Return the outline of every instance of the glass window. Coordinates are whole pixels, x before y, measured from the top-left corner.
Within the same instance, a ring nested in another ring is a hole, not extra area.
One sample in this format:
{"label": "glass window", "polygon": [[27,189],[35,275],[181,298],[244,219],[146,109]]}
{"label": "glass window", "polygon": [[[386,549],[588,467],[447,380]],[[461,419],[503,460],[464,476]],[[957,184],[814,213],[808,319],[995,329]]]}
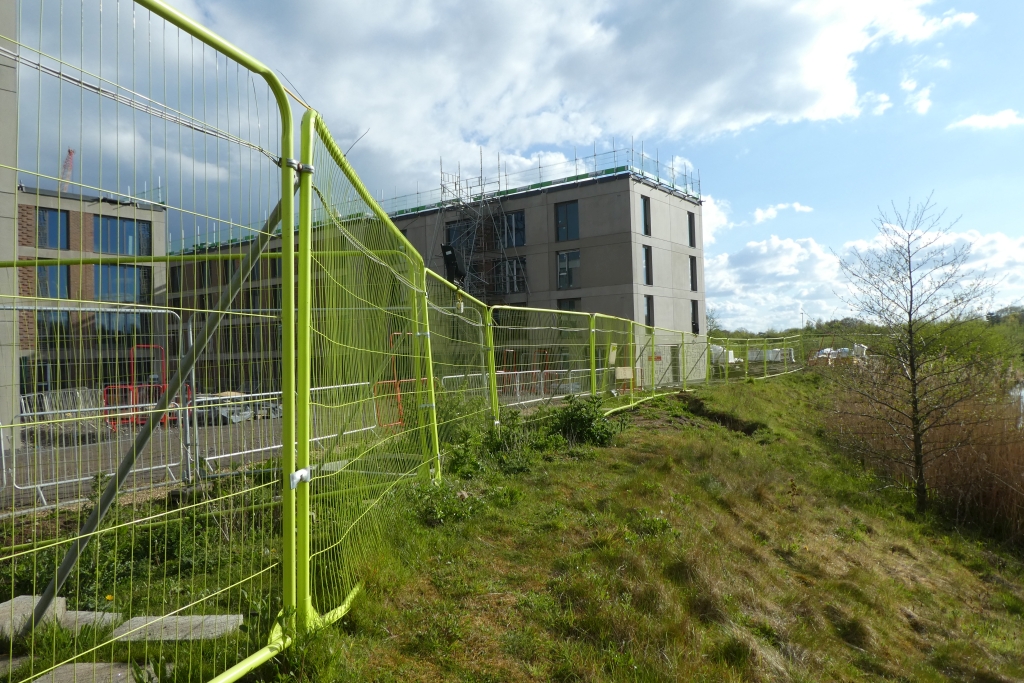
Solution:
{"label": "glass window", "polygon": [[578,201],[571,202],[560,203],[555,205],[556,229],[556,240],[559,241],[579,240]]}
{"label": "glass window", "polygon": [[571,250],[573,251],[559,252],[557,255],[557,289],[568,289],[579,288],[580,284],[579,272],[580,266],[580,250]]}
{"label": "glass window", "polygon": [[646,196],[641,196],[642,202],[643,235],[648,236],[652,235],[651,228],[651,204],[650,197]]}
{"label": "glass window", "polygon": [[460,251],[472,250],[474,246],[475,226],[474,221],[470,220],[460,220],[446,223],[447,243],[457,250]]}
{"label": "glass window", "polygon": [[[37,296],[42,298],[69,299],[69,280],[70,270],[69,266],[42,266],[37,268],[37,280],[36,284]],[[68,311],[37,311],[36,316],[37,333],[42,340],[56,341],[48,338],[56,336],[67,330],[70,322]]]}
{"label": "glass window", "polygon": [[69,280],[70,266],[39,266],[37,270],[37,296],[43,298],[69,299]]}
{"label": "glass window", "polygon": [[655,322],[654,319],[654,297],[651,295],[645,295],[645,325],[650,326],[654,326]]}
{"label": "glass window", "polygon": [[97,301],[120,303],[139,303],[146,304],[150,303],[151,278],[151,268],[128,265],[94,265],[94,294]]}
{"label": "glass window", "polygon": [[568,298],[566,299],[558,299],[557,304],[558,310],[567,311],[581,311],[581,298]]}
{"label": "glass window", "polygon": [[502,246],[507,247],[525,246],[525,211],[516,211],[502,215],[503,219]]}
{"label": "glass window", "polygon": [[642,249],[642,259],[643,281],[645,285],[653,285],[653,250],[651,246],[644,245]]}
{"label": "glass window", "polygon": [[169,294],[176,294],[181,292],[181,276],[182,266],[178,265],[174,265],[169,268]]}
{"label": "glass window", "polygon": [[690,255],[689,259],[690,281],[691,291],[697,291],[698,287],[697,274],[697,257]]}
{"label": "glass window", "polygon": [[689,246],[696,249],[696,233],[695,214],[692,212],[687,212],[688,218],[688,230]]}
{"label": "glass window", "polygon": [[496,288],[499,293],[517,293],[526,291],[526,269],[525,265],[526,261],[525,257],[518,257],[501,260],[496,263]]}
{"label": "glass window", "polygon": [[691,300],[691,329],[693,334],[700,334],[699,313],[699,302],[696,300]]}
{"label": "glass window", "polygon": [[69,249],[69,230],[68,223],[70,214],[66,211],[59,211],[54,209],[38,208],[37,213],[37,239],[36,246],[42,248],[58,249],[65,250]]}
{"label": "glass window", "polygon": [[126,255],[152,255],[151,232],[151,222],[108,216],[94,216],[94,230],[93,235],[94,251],[98,253]]}

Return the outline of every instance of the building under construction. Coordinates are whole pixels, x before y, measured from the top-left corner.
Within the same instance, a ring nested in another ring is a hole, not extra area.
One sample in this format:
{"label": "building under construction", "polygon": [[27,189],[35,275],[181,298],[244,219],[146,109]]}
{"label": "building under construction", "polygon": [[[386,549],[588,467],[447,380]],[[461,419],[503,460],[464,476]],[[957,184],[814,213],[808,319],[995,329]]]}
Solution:
{"label": "building under construction", "polygon": [[689,169],[676,169],[633,149],[621,149],[510,174],[498,173],[473,177],[442,171],[438,189],[381,201],[385,209],[434,271],[445,272],[441,245],[450,245],[465,272],[459,283],[467,292],[490,303],[594,312],[630,318],[642,323],[704,333],[705,317],[700,185]]}

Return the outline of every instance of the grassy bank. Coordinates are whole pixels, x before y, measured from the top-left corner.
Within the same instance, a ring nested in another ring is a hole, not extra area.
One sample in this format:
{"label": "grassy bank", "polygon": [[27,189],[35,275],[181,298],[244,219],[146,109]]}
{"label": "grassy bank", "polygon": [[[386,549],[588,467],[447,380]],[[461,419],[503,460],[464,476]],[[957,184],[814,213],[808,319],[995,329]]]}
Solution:
{"label": "grassy bank", "polygon": [[366,564],[365,592],[345,620],[299,644],[256,674],[269,681],[281,676],[320,682],[345,681],[837,680],[996,681],[1024,679],[1024,565],[1013,553],[934,519],[915,519],[911,496],[833,453],[821,438],[818,379],[808,374],[657,399],[612,422],[617,432],[610,447],[561,449],[511,467],[486,467],[467,480],[414,494],[415,507],[393,525],[380,555]]}

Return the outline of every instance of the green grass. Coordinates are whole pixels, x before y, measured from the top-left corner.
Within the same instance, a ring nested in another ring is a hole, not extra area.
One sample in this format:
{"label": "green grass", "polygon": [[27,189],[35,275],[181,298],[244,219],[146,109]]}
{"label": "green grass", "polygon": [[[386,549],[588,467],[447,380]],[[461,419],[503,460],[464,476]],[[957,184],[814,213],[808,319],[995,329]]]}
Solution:
{"label": "green grass", "polygon": [[1011,551],[946,525],[940,517],[916,518],[910,495],[835,453],[820,436],[820,389],[813,374],[803,374],[765,382],[739,384],[650,401],[631,413],[609,447],[561,449],[525,460],[528,468],[473,467],[471,480],[452,479],[440,491],[412,493],[414,505],[392,525],[387,545],[363,570],[365,591],[344,620],[307,639],[255,674],[257,678],[317,681],[796,681],[999,681],[1024,679],[1024,563]]}

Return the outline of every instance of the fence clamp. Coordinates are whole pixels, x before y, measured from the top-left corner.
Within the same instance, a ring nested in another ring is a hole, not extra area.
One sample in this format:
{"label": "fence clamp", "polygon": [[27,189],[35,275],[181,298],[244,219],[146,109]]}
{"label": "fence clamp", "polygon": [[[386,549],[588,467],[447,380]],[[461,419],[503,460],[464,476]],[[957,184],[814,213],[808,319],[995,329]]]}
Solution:
{"label": "fence clamp", "polygon": [[304,482],[309,483],[311,480],[311,471],[307,468],[297,470],[290,474],[290,489],[295,490],[300,482]]}
{"label": "fence clamp", "polygon": [[431,409],[435,408],[435,404],[431,403],[427,403],[429,404],[424,404],[420,405],[420,409]]}
{"label": "fence clamp", "polygon": [[281,162],[292,168],[298,173],[308,173],[312,174],[315,170],[313,165],[303,164],[298,160],[294,159],[282,159]]}

